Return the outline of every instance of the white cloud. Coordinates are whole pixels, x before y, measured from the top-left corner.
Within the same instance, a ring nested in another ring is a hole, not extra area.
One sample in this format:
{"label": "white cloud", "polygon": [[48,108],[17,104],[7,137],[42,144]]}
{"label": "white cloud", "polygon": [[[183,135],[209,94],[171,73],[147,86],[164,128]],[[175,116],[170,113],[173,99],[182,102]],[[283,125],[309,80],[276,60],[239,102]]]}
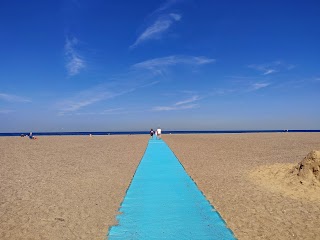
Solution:
{"label": "white cloud", "polygon": [[31,102],[31,100],[23,97],[10,94],[0,93],[0,101],[1,99],[8,102],[22,102],[26,103],[27,102]]}
{"label": "white cloud", "polygon": [[154,11],[153,14],[156,13],[163,11],[169,8],[175,4],[182,1],[183,0],[167,0],[164,4]]}
{"label": "white cloud", "polygon": [[197,108],[200,105],[196,104],[190,104],[197,101],[201,98],[200,97],[195,95],[196,96],[192,96],[191,98],[179,101],[170,106],[157,106],[151,109],[154,111],[166,111],[181,110]]}
{"label": "white cloud", "polygon": [[66,37],[65,48],[65,54],[67,59],[67,63],[66,66],[69,76],[73,76],[78,74],[80,71],[86,67],[86,63],[83,58],[78,52],[76,49],[79,42],[77,38],[73,37],[71,39],[67,38]]}
{"label": "white cloud", "polygon": [[124,109],[122,108],[109,108],[111,109],[106,109],[100,114],[119,114],[124,112]]}
{"label": "white cloud", "polygon": [[177,102],[176,104],[175,102],[175,106],[184,105],[188,103],[191,103],[199,100],[200,99],[199,96],[195,96],[197,95],[191,97],[191,98]]}
{"label": "white cloud", "polygon": [[155,111],[171,111],[178,110],[193,109],[198,107],[198,105],[196,104],[190,104],[190,105],[174,106],[158,106],[153,108],[152,110]]}
{"label": "white cloud", "polygon": [[252,64],[247,67],[257,70],[256,71],[262,72],[262,75],[267,75],[275,73],[282,71],[287,71],[292,69],[295,67],[294,65],[285,63],[281,61],[274,61],[274,62],[263,64]]}
{"label": "white cloud", "polygon": [[271,83],[255,83],[250,86],[250,90],[253,91],[268,87],[270,84]]}
{"label": "white cloud", "polygon": [[[104,93],[98,94],[98,96],[90,96],[87,98],[83,99],[79,98],[79,99],[68,100],[63,103],[63,105],[65,105],[62,109],[63,112],[71,112],[76,111],[84,107],[88,106],[92,104],[103,100],[106,99],[114,97],[114,94],[106,92]],[[76,96],[75,98],[77,98]]]}
{"label": "white cloud", "polygon": [[83,108],[98,102],[109,99],[125,94],[126,92],[117,91],[119,92],[108,91],[104,86],[98,86],[78,93],[73,97],[69,99],[61,101],[59,104],[60,108],[60,113],[63,114],[69,112],[75,112]]}
{"label": "white cloud", "polygon": [[263,74],[264,75],[269,75],[269,74],[277,72],[275,69],[270,69],[266,70]]}
{"label": "white cloud", "polygon": [[121,96],[135,91],[138,89],[151,86],[157,84],[159,81],[153,81],[155,82],[141,84],[141,82],[139,86],[136,82],[132,84],[124,82],[122,83],[116,82],[95,86],[89,89],[80,92],[76,94],[72,97],[64,100],[58,103],[59,108],[60,112],[60,115],[64,115],[68,113],[76,112],[84,108],[99,102],[112,99]]}
{"label": "white cloud", "polygon": [[145,69],[160,73],[167,67],[176,65],[180,64],[193,65],[195,66],[207,64],[216,62],[215,61],[215,59],[212,59],[201,56],[197,57],[191,56],[184,56],[175,55],[171,56],[147,60],[133,65],[132,68],[137,69]]}
{"label": "white cloud", "polygon": [[172,14],[168,14],[176,21],[180,21],[182,16],[179,14],[171,13]]}
{"label": "white cloud", "polygon": [[256,83],[250,82],[252,83],[247,83],[231,87],[232,88],[218,88],[214,89],[209,92],[208,96],[216,96],[214,97],[221,96],[219,97],[233,94],[239,95],[237,94],[245,94],[259,90],[265,88],[269,87],[272,84],[268,82],[254,82]]}
{"label": "white cloud", "polygon": [[231,88],[230,89],[224,88],[226,89],[222,88],[216,88],[218,89],[213,89],[209,94],[209,95],[214,96],[222,96],[234,93],[238,91],[239,91],[239,90]]}
{"label": "white cloud", "polygon": [[[109,108],[111,109],[106,109],[102,111],[98,112],[77,112],[71,114],[78,115],[108,115],[119,114],[123,114],[128,113],[122,108]],[[72,113],[67,114],[69,115]]]}
{"label": "white cloud", "polygon": [[270,65],[262,64],[260,65],[256,64],[252,64],[248,66],[248,67],[256,70],[263,73],[261,74],[264,75],[268,75],[272,73],[276,73],[277,72],[276,69],[272,68]]}
{"label": "white cloud", "polygon": [[171,13],[160,17],[150,26],[145,29],[145,30],[136,40],[129,48],[133,48],[145,41],[153,39],[158,39],[162,38],[164,32],[166,32],[170,27],[173,23],[181,20],[181,15],[173,13]]}

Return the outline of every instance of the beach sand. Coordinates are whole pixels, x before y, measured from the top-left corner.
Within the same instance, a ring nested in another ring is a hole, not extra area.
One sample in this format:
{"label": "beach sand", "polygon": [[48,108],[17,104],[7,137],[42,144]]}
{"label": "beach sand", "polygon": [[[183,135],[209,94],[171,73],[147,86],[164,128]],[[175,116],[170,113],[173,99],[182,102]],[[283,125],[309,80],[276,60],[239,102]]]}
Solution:
{"label": "beach sand", "polygon": [[163,138],[174,152],[187,171],[210,202],[219,212],[238,239],[308,239],[312,240],[320,238],[320,188],[316,185],[301,184],[296,175],[292,175],[290,171],[312,150],[320,150],[320,133],[264,133],[260,134],[225,134],[191,135],[164,135]]}
{"label": "beach sand", "polygon": [[0,137],[0,240],[37,239],[47,240],[76,239],[105,239],[109,226],[116,224],[115,218],[118,213],[118,209],[138,165],[144,153],[149,136],[92,136],[68,136],[40,137],[36,140],[19,137]]}
{"label": "beach sand", "polygon": [[[39,137],[37,141],[18,137],[0,137],[0,239],[104,239],[110,226],[116,224],[116,214],[134,173],[144,153],[149,136],[133,136],[71,136]],[[320,235],[320,212],[319,187],[302,184],[293,177],[293,181],[285,181],[288,171],[298,164],[311,150],[320,150],[320,133],[266,133],[256,134],[162,135],[165,140],[210,202],[220,213],[238,239],[318,239]]]}

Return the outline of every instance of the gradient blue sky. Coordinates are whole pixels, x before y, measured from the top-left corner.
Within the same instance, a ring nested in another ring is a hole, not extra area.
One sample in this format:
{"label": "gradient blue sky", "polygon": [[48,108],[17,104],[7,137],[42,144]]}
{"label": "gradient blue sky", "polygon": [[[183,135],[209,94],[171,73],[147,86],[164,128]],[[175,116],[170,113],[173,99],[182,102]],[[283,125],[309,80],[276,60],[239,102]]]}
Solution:
{"label": "gradient blue sky", "polygon": [[126,0],[36,0],[24,1],[1,1],[0,14],[0,132],[34,131],[109,131],[146,130],[160,126],[165,130],[306,129],[320,129],[320,4],[318,0],[265,1],[163,0],[159,1],[141,0],[132,1]]}

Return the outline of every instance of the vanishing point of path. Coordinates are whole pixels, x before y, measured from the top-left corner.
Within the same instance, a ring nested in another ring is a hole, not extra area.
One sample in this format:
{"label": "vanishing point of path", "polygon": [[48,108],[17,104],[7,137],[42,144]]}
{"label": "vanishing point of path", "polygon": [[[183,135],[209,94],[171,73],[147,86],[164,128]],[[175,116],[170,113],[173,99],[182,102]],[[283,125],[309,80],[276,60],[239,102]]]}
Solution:
{"label": "vanishing point of path", "polygon": [[174,154],[164,141],[160,140],[150,139],[146,151],[141,161],[128,190],[120,209],[121,214],[117,217],[119,224],[111,228],[108,235],[109,240],[157,240],[161,239],[184,240],[188,239],[197,240],[223,240],[236,239],[231,231],[226,227],[225,223],[219,214],[209,203],[193,181],[186,172]]}

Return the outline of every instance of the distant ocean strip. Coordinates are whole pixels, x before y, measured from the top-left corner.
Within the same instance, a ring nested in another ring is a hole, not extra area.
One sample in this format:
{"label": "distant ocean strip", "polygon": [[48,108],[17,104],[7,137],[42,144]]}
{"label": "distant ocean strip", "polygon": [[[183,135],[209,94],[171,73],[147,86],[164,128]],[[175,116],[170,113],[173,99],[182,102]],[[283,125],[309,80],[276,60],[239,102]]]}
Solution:
{"label": "distant ocean strip", "polygon": [[[216,134],[249,133],[268,133],[295,132],[320,132],[320,130],[220,130],[218,131],[162,131],[163,134]],[[149,134],[149,131],[131,131],[115,132],[109,131],[111,132],[33,132],[34,137],[35,136],[64,136],[87,135],[91,135],[89,134],[96,135],[138,135]],[[27,132],[18,132],[14,133],[0,133],[0,137],[3,136],[14,136],[29,135],[29,133]]]}

